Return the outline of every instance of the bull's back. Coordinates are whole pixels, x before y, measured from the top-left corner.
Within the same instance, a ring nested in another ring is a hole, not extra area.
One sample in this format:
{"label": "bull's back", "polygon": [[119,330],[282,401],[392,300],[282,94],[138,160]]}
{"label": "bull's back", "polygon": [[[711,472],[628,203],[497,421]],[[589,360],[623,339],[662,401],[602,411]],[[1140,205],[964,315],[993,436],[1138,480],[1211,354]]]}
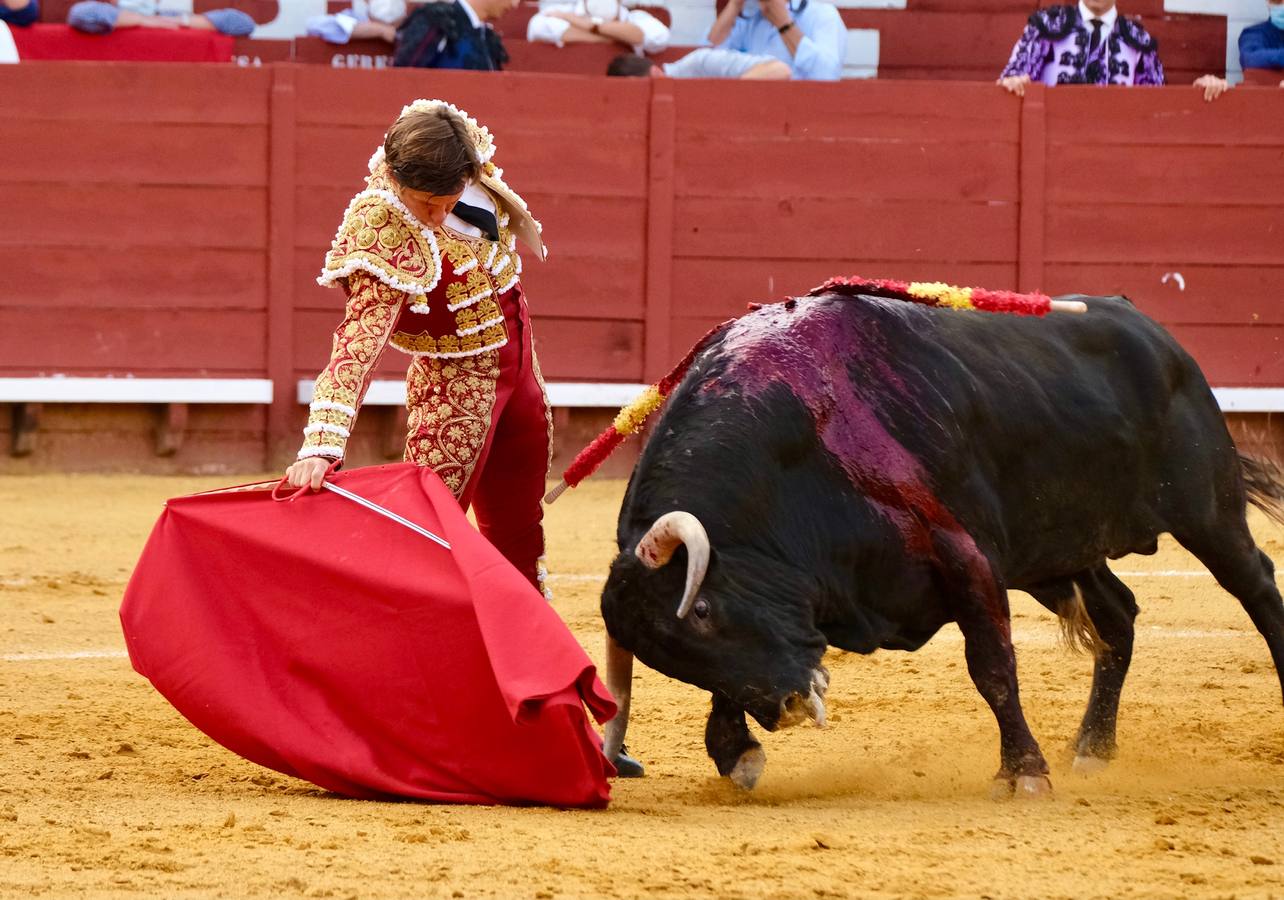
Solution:
{"label": "bull's back", "polygon": [[1204,447],[1203,467],[1232,465],[1234,453],[1210,390],[1193,361],[1164,330],[1122,298],[1086,298],[1088,313],[1037,318],[942,310],[874,298],[816,299],[768,312],[762,322],[740,321],[726,336],[727,377],[749,383],[774,377],[788,381],[818,419],[826,417],[824,392],[836,390],[835,366],[846,369],[852,396],[830,398],[834,412],[851,420],[826,420],[826,447],[862,491],[862,474],[880,466],[891,482],[922,481],[941,503],[1001,565],[1011,585],[1073,572],[1108,556],[1147,549],[1172,516],[1174,496],[1199,485],[1174,483],[1173,457],[1196,434]]}

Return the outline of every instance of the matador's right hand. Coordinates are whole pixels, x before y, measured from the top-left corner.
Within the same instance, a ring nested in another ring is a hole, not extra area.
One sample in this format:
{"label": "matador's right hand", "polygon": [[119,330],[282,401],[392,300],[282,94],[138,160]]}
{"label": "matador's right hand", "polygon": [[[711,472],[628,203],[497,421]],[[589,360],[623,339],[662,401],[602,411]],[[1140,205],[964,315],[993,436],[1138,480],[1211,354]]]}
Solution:
{"label": "matador's right hand", "polygon": [[309,485],[313,491],[319,491],[329,468],[334,460],[327,458],[314,456],[299,460],[288,467],[285,476],[291,486],[299,489]]}

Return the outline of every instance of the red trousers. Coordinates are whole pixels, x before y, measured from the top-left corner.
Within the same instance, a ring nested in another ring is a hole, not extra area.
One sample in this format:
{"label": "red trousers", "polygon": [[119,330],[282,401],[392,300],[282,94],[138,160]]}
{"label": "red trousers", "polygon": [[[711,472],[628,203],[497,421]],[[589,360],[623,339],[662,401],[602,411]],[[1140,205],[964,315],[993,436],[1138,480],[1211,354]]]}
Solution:
{"label": "red trousers", "polygon": [[525,576],[544,592],[542,501],[551,457],[551,416],[533,345],[529,314],[520,285],[501,297],[509,343],[501,348],[454,360],[415,356],[407,374],[408,435],[404,459],[433,468],[466,510],[472,506],[481,533]]}

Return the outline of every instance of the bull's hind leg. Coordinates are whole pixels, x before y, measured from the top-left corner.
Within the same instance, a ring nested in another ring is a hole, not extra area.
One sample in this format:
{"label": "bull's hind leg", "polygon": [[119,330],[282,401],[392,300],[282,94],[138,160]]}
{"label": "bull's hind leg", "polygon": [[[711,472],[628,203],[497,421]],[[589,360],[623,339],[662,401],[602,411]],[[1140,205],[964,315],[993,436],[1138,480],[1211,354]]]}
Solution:
{"label": "bull's hind leg", "polygon": [[1088,705],[1073,747],[1075,754],[1074,769],[1083,773],[1098,771],[1116,755],[1116,722],[1120,697],[1131,659],[1134,637],[1134,621],[1138,611],[1133,593],[1103,563],[1069,578],[1032,588],[1030,594],[1061,617],[1068,644],[1089,650],[1094,656],[1093,680]]}
{"label": "bull's hind leg", "polygon": [[1274,580],[1274,564],[1255,544],[1242,512],[1227,513],[1210,528],[1179,533],[1174,530],[1174,537],[1204,564],[1223,588],[1237,598],[1267,643],[1284,693],[1284,602]]}

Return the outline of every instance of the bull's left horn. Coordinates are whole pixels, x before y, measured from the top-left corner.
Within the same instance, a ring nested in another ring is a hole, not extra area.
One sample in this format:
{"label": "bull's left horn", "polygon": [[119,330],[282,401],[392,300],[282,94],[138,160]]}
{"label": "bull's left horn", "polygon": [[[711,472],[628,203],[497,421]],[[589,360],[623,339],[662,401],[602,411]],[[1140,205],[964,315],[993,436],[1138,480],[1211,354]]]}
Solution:
{"label": "bull's left horn", "polygon": [[687,547],[688,561],[684,594],[677,610],[677,618],[684,618],[691,609],[706,573],[710,558],[710,543],[705,529],[695,516],[687,512],[675,511],[659,517],[639,542],[635,554],[648,568],[656,569],[667,564],[678,546],[682,544]]}
{"label": "bull's left horn", "polygon": [[616,701],[618,710],[616,716],[606,723],[604,731],[604,741],[603,752],[607,759],[614,763],[623,746],[629,718],[631,695],[633,660],[633,654],[622,647],[607,634],[606,676],[607,686]]}

